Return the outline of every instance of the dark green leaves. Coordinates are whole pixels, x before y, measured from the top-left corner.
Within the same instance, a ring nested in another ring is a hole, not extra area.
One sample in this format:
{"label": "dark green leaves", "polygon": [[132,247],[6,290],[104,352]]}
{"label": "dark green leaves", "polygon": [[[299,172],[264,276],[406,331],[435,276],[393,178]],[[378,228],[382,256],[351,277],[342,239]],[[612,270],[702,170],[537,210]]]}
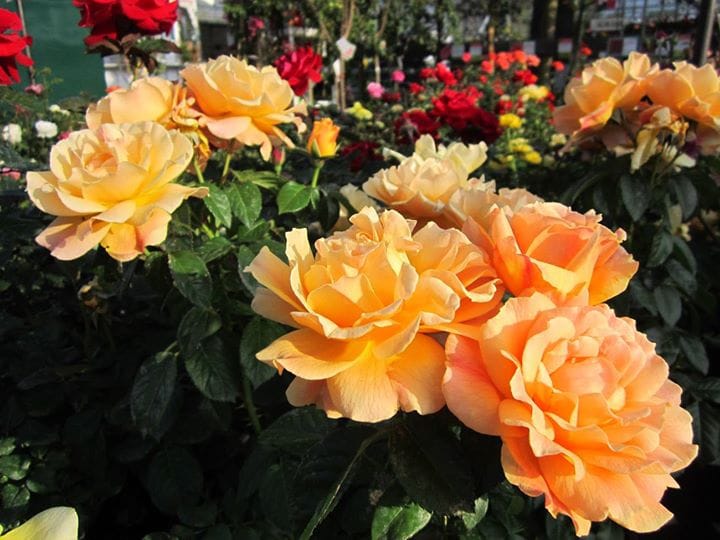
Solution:
{"label": "dark green leaves", "polygon": [[456,441],[446,429],[437,423],[409,416],[407,424],[392,432],[389,443],[391,464],[398,480],[410,497],[426,509],[443,514],[452,514],[459,511],[473,511],[471,505],[474,498],[472,474],[457,447]]}
{"label": "dark green leaves", "polygon": [[176,391],[177,369],[177,361],[175,355],[170,353],[159,353],[142,364],[139,369],[132,387],[130,404],[133,421],[143,435],[151,435],[157,439],[168,429],[173,419],[173,409],[171,405]]}
{"label": "dark green leaves", "polygon": [[234,368],[233,364],[226,352],[222,342],[217,336],[213,336],[198,345],[192,355],[186,358],[185,365],[187,371],[196,387],[208,398],[217,401],[234,401],[238,394],[238,385],[239,375]]}
{"label": "dark green leaves", "polygon": [[653,290],[653,294],[658,311],[662,318],[668,326],[674,326],[678,321],[682,313],[682,304],[680,295],[676,289],[669,285],[660,285]]}
{"label": "dark green leaves", "polygon": [[620,190],[623,203],[634,221],[639,221],[647,210],[651,200],[652,193],[646,180],[635,176],[623,175],[620,179]]}
{"label": "dark green leaves", "polygon": [[683,219],[689,219],[696,209],[698,202],[698,196],[697,191],[691,180],[684,176],[677,176],[671,179],[671,185],[675,192],[679,204],[682,210],[682,215]]}
{"label": "dark green leaves", "polygon": [[212,283],[210,275],[203,259],[199,256],[191,251],[186,250],[172,253],[169,256],[169,264],[173,278],[173,282],[182,295],[186,297],[193,304],[206,308],[210,307],[212,292]]}
{"label": "dark green leaves", "polygon": [[253,387],[256,388],[276,374],[276,370],[272,367],[256,359],[255,354],[273,341],[287,332],[285,328],[271,321],[259,318],[253,318],[247,325],[243,333],[240,345],[240,360],[244,374],[248,377]]}
{"label": "dark green leaves", "polygon": [[197,500],[201,492],[203,483],[203,476],[201,468],[193,456],[183,447],[169,447],[158,451],[150,464],[147,475],[147,482],[150,495],[154,504],[163,511],[167,513],[176,513],[181,505],[193,505]]}

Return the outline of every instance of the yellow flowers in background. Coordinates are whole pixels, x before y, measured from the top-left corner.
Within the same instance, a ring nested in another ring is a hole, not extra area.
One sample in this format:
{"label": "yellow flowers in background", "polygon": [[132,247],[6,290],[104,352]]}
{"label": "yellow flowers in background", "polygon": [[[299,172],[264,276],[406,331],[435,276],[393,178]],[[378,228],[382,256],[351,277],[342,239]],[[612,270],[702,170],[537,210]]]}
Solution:
{"label": "yellow flowers in background", "polygon": [[499,120],[500,126],[507,128],[514,129],[518,129],[522,127],[523,123],[523,119],[513,113],[507,113],[500,115]]}
{"label": "yellow flowers in background", "polygon": [[363,120],[365,121],[373,119],[373,113],[362,105],[359,101],[355,101],[352,107],[348,108],[345,112],[357,120]]}
{"label": "yellow flowers in background", "polygon": [[52,255],[63,260],[76,259],[100,244],[118,261],[128,261],[143,253],[147,246],[156,245],[164,241],[172,212],[188,197],[204,197],[208,189],[187,187],[172,182],[185,171],[193,156],[193,148],[188,138],[176,131],[169,131],[152,121],[131,124],[104,124],[94,130],[79,130],[53,147],[50,157],[50,170],[27,173],[27,194],[38,208],[57,217],[37,238],[38,243],[51,250]]}

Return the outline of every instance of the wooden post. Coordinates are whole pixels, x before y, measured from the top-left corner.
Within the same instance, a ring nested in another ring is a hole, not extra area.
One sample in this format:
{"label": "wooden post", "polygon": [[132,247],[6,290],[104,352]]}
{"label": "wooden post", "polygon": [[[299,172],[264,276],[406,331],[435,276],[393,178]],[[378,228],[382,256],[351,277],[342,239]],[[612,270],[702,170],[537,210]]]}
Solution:
{"label": "wooden post", "polygon": [[707,51],[710,47],[716,9],[716,0],[702,0],[698,19],[700,31],[696,41],[693,56],[693,61],[697,66],[701,66],[705,64],[707,59]]}
{"label": "wooden post", "polygon": [[[27,31],[25,19],[24,14],[23,4],[23,0],[15,0],[17,11],[21,21],[23,36],[28,36]],[[31,84],[35,84],[35,70],[33,65],[28,67],[29,76]],[[32,59],[30,48],[29,46],[26,46],[24,52],[28,58]]]}

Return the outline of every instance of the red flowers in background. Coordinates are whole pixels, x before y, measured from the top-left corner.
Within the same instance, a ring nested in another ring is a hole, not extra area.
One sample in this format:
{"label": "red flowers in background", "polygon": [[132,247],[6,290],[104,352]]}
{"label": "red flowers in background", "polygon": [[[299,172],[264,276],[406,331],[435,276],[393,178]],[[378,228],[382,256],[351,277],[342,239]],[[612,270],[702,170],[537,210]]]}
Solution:
{"label": "red flowers in background", "polygon": [[297,96],[301,96],[306,93],[310,80],[316,83],[322,80],[322,76],[320,72],[322,68],[322,58],[310,46],[298,48],[283,55],[276,60],[274,64],[278,71],[280,77],[287,81]]}
{"label": "red flowers in background", "polygon": [[397,118],[394,125],[395,129],[396,139],[399,144],[412,145],[421,135],[430,134],[436,139],[438,138],[438,131],[441,125],[423,110],[419,109],[412,110],[403,112],[401,116]]}
{"label": "red flowers in background", "polygon": [[95,46],[105,40],[119,40],[129,34],[138,33],[144,35],[152,35],[168,32],[176,21],[178,4],[177,0],[73,0],[73,5],[81,11],[81,19],[77,26],[85,28],[91,28],[91,34],[84,39],[85,44],[89,47]]}
{"label": "red flowers in background", "polygon": [[513,80],[520,82],[525,85],[535,84],[538,80],[538,78],[530,69],[524,69],[522,70],[516,70],[513,76]]}
{"label": "red flowers in background", "polygon": [[482,141],[491,143],[499,137],[500,131],[498,120],[496,116],[478,106],[477,102],[482,95],[475,87],[469,87],[461,92],[446,88],[441,95],[432,99],[433,107],[430,114],[441,122],[448,124],[461,138],[466,143],[476,143]]}
{"label": "red flowers in background", "polygon": [[18,72],[17,63],[27,67],[33,64],[32,60],[22,52],[25,47],[29,46],[32,42],[32,38],[28,36],[21,36],[19,33],[22,27],[20,19],[17,14],[5,9],[0,9],[0,85],[9,85],[20,81],[19,70]]}
{"label": "red flowers in background", "polygon": [[383,159],[381,154],[379,152],[379,144],[371,141],[358,141],[344,146],[340,151],[340,156],[350,156],[351,160],[350,165],[351,172],[357,172],[361,170],[366,162],[371,161],[379,161]]}

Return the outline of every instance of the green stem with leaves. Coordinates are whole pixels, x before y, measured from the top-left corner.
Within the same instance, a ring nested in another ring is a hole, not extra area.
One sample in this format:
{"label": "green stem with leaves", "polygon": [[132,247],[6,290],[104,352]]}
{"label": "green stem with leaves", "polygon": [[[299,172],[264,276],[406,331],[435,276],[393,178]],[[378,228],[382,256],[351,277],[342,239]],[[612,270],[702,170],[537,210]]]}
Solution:
{"label": "green stem with leaves", "polygon": [[313,175],[311,183],[311,187],[315,188],[316,186],[317,188],[320,172],[324,164],[324,161],[320,160],[316,160],[314,163],[314,167]]}

